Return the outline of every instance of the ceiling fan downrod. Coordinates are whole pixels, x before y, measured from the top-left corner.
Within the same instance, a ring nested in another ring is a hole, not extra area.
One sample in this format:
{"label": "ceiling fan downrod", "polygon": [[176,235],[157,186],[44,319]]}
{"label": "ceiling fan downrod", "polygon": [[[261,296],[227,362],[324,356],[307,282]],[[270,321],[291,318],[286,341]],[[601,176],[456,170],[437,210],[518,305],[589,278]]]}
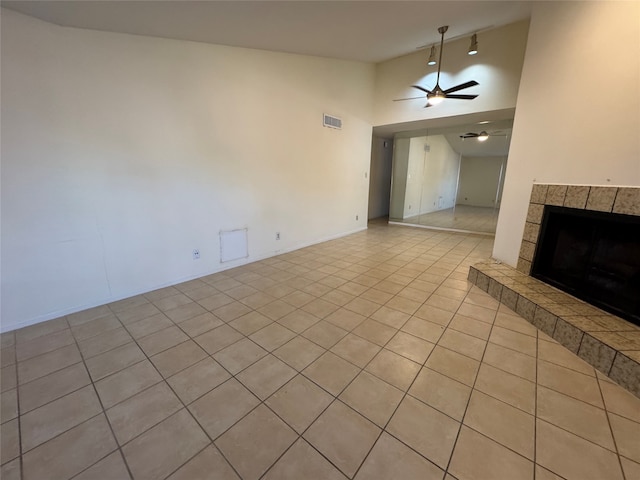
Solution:
{"label": "ceiling fan downrod", "polygon": [[439,83],[440,74],[442,62],[443,49],[444,39],[444,35],[447,31],[449,27],[445,25],[438,28],[438,31],[441,35],[441,41],[440,45],[439,56],[437,76],[436,85],[433,92],[440,90]]}

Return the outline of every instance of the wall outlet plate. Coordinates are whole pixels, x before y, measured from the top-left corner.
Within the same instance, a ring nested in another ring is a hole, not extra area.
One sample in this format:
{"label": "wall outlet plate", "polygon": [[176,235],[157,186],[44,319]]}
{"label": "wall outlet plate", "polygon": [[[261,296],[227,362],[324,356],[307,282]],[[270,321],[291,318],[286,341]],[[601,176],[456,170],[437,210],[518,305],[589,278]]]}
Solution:
{"label": "wall outlet plate", "polygon": [[193,255],[193,259],[195,260],[200,259],[200,254],[199,249],[194,249],[192,253]]}

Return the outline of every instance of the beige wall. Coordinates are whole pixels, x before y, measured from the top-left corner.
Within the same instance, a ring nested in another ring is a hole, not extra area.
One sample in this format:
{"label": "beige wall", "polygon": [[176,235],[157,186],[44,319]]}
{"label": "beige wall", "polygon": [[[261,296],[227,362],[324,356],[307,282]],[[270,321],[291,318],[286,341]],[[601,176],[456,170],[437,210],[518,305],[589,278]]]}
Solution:
{"label": "beige wall", "polygon": [[640,2],[535,2],[532,15],[517,105],[504,190],[493,255],[512,266],[516,264],[533,182],[545,183],[640,186],[640,143],[638,133],[640,126]]}
{"label": "beige wall", "polygon": [[[220,263],[219,231],[247,227],[250,261],[366,228],[371,137],[374,66],[362,63],[61,27],[2,9],[2,278],[2,330],[8,330],[230,267]],[[342,131],[322,127],[323,111],[343,119]],[[194,262],[191,250],[200,249],[201,258]]]}
{"label": "beige wall", "polygon": [[[419,215],[453,207],[455,203],[455,198],[460,159],[460,155],[454,151],[444,135],[429,135],[431,136],[410,137],[407,159],[407,168],[406,179],[400,176],[394,177],[394,188],[399,183],[405,182],[404,207],[402,219],[405,219]],[[396,144],[405,139],[397,138]]]}
{"label": "beige wall", "polygon": [[460,161],[460,155],[454,151],[444,135],[431,135],[425,138],[428,150],[425,154],[425,169],[422,181],[422,193],[420,213],[422,214],[454,207]]}
{"label": "beige wall", "polygon": [[501,173],[506,162],[506,157],[462,157],[456,204],[484,207],[495,207],[498,190],[504,177]]}

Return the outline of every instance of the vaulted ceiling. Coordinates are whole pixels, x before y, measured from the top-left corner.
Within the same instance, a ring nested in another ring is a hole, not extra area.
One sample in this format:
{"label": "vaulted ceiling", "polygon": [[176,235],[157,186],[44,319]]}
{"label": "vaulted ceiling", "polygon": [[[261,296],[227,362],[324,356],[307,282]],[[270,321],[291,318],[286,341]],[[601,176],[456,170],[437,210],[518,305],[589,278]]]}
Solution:
{"label": "vaulted ceiling", "polygon": [[181,0],[162,1],[152,0],[113,1],[97,0],[69,1],[49,0],[1,1],[2,6],[58,25],[244,47],[368,62],[379,62],[413,52],[422,46],[439,42],[438,26],[449,25],[448,39],[469,35],[475,32],[497,27],[530,17],[531,2],[511,1],[308,1],[203,1]]}

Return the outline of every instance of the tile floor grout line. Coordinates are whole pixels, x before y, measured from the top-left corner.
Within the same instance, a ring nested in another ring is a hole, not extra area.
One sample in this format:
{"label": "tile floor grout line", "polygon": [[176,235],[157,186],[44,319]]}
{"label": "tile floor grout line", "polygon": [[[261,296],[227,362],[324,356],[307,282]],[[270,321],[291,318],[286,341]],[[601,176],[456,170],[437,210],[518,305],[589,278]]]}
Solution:
{"label": "tile floor grout line", "polygon": [[[428,355],[413,379],[404,392],[402,397],[387,420],[382,428],[380,428],[380,432],[367,453],[363,458],[352,478],[355,478],[362,467],[365,463],[368,457],[381,437],[386,431],[389,435],[391,433],[387,431],[387,427],[400,406],[408,394],[411,387],[415,382],[426,362],[432,353],[435,347],[434,347]],[[343,401],[343,403],[356,412],[375,425],[378,426],[378,425],[350,406]],[[366,367],[376,358],[379,353],[379,351],[362,369],[360,373],[364,372]],[[341,394],[346,390],[359,374],[342,390]],[[385,347],[395,335],[388,340],[382,348],[381,351],[385,349]],[[367,372],[384,382],[389,383],[370,372]],[[427,459],[430,463],[434,463],[431,460]],[[410,320],[408,318],[405,324]],[[427,458],[420,454],[423,458]]]}
{"label": "tile floor grout line", "polygon": [[[182,408],[172,413],[166,417],[155,423],[127,441],[126,444],[128,444],[138,438],[142,435],[158,425],[163,422],[172,417],[184,409],[198,425],[211,441],[211,445],[213,442],[206,431],[198,421],[193,416],[191,412],[184,403],[174,390],[172,386],[167,382],[167,380],[158,369],[149,356],[139,345],[137,340],[132,336],[132,343],[135,343],[142,353],[145,358],[135,363],[117,371],[106,377],[103,377],[103,379],[120,372],[126,369],[143,362],[148,361],[158,374],[161,380],[146,388],[132,395],[109,407],[110,409],[138,395],[143,392],[148,390],[160,384],[160,383],[164,383],[172,392],[178,400],[182,405]],[[107,410],[105,408],[101,398],[97,391],[97,388],[92,379],[92,383],[94,390],[102,408],[102,413],[105,417],[112,433],[114,439],[126,466],[130,476],[133,480],[134,477],[122,450],[122,448],[125,446],[120,444],[114,430],[110,420],[107,414]],[[177,470],[190,461],[194,457],[191,457],[188,459],[175,470]],[[170,347],[158,353],[168,350],[174,347]],[[209,353],[205,351],[209,357],[213,359]],[[84,363],[84,358],[82,355],[82,351],[80,353]],[[89,468],[96,464],[94,463],[86,468]],[[187,334],[189,340],[192,340],[192,338]],[[186,340],[177,345],[180,345],[188,340]],[[85,369],[89,370],[85,363]],[[171,320],[174,325],[176,324]],[[78,345],[75,346],[79,349]],[[121,323],[123,322],[118,319]],[[222,369],[224,367],[221,365]],[[91,376],[89,375],[89,376],[91,380]]]}
{"label": "tile floor grout line", "polygon": [[[538,357],[535,359],[539,362],[543,362],[546,364],[551,364],[558,367],[568,370],[572,373],[576,373],[585,377],[590,378],[597,378],[597,374],[594,373],[594,375],[589,375],[585,373],[575,369],[550,360],[548,360],[542,359]],[[557,344],[563,347],[561,348],[567,348],[559,344]],[[592,367],[588,364],[590,368],[595,368],[593,367]]]}
{"label": "tile floor grout line", "polygon": [[612,425],[611,426],[610,412],[608,411],[601,385],[598,377],[596,373],[596,380],[601,399],[603,404],[609,430],[614,445],[615,451],[620,467],[622,474],[623,479],[627,478],[624,468],[622,464],[621,455],[619,451],[614,431]]}
{"label": "tile floor grout line", "polygon": [[[58,433],[52,437],[31,448],[30,450],[21,454],[21,467],[22,465],[22,460],[25,454],[30,452],[54,439],[59,437],[73,429],[85,423],[102,415],[104,415],[108,424],[108,419],[106,416],[106,412],[102,403],[101,399],[96,390],[95,386],[91,380],[87,370],[87,374],[90,380],[90,384],[85,385],[71,392],[69,392],[41,406],[36,408],[29,411],[24,414],[25,415],[53,402],[61,399],[71,394],[89,386],[91,384],[95,393],[100,405],[101,411],[98,413],[88,418],[83,420],[79,423],[70,427],[63,431]],[[115,450],[113,450],[103,457],[98,460],[81,471],[73,475],[74,477],[78,475],[84,471],[90,468],[94,465],[113,453]],[[115,441],[116,438],[113,430],[109,424],[113,436]],[[76,364],[81,363],[85,364],[83,360],[69,366],[78,365]],[[20,449],[22,453],[22,445],[20,445]],[[75,344],[78,349],[77,340]],[[115,444],[119,445],[117,439]],[[86,364],[84,366],[86,371],[87,369]],[[116,449],[120,451],[120,446]],[[63,369],[57,370],[59,371]],[[75,342],[75,336],[74,339]]]}
{"label": "tile floor grout line", "polygon": [[[296,371],[296,375],[295,375],[273,393],[263,400],[258,397],[250,390],[239,380],[235,379],[253,395],[259,400],[259,403],[253,408],[216,437],[216,439],[220,438],[227,432],[240,422],[260,406],[263,405],[271,412],[275,415],[289,428],[294,432],[297,436],[296,440],[290,444],[285,451],[274,461],[260,477],[260,478],[264,477],[267,473],[285,454],[299,439],[302,439],[313,448],[336,468],[341,471],[333,462],[326,457],[312,444],[305,439],[304,439],[303,435],[318,418],[338,399],[338,397],[327,391],[322,387],[316,383],[311,379],[302,374],[302,371]],[[314,419],[305,429],[302,433],[298,433],[289,423],[270,407],[266,402],[272,396],[276,393],[283,387],[297,377],[299,374],[304,378],[313,383],[319,388],[320,388],[332,397],[333,399]],[[226,461],[232,466],[235,472],[235,468],[231,463],[226,457],[222,451],[220,450]],[[236,471],[239,477],[242,478],[240,474]],[[215,444],[214,439],[211,443]],[[325,349],[325,353],[329,351]],[[224,383],[229,380],[228,378]],[[277,359],[277,357],[273,356]]]}
{"label": "tile floor grout line", "polygon": [[[614,451],[607,447],[605,447],[591,440],[555,424],[548,420],[541,418],[535,418],[541,421],[567,433],[593,445],[608,452],[612,453],[618,457],[622,456],[616,451]],[[548,467],[542,467],[544,468],[551,471]],[[553,472],[556,475],[560,475],[554,472]]]}
{"label": "tile floor grout line", "polygon": [[[101,412],[83,421],[79,424],[72,427],[58,434],[50,439],[46,440],[48,441],[61,435],[76,427],[77,426],[102,414],[105,414],[105,418],[106,417],[113,435],[114,435],[114,438],[117,438],[109,420],[108,421],[108,416],[106,416],[106,408],[105,410],[103,403],[102,405],[102,400],[97,391],[94,383],[89,374],[88,375],[91,383],[98,399],[100,403],[101,408]],[[112,408],[137,395],[152,388],[157,385],[163,382],[164,380],[164,383],[167,383],[166,380],[158,370],[158,374],[160,375],[161,380],[148,387],[137,393],[127,398],[108,408]],[[169,418],[178,412],[175,412],[172,414],[146,429],[146,430],[135,437],[134,437],[127,442],[128,443],[138,437],[144,433],[157,425],[168,418]],[[153,366],[157,371],[157,369],[151,360],[151,358],[141,349],[146,358]],[[78,362],[72,365],[75,365],[82,362],[84,365],[86,371],[87,369],[88,371],[86,364],[84,364],[84,357],[80,351],[81,358],[81,362]],[[65,397],[73,392],[69,392],[64,395],[47,403],[48,404]],[[125,367],[125,369],[143,362],[146,359],[144,359],[139,362],[137,362],[134,364]],[[90,468],[101,460],[107,457],[103,457],[93,464],[88,466],[87,469]],[[117,446],[118,444],[118,450],[119,448],[120,452],[122,447],[118,441],[116,441]],[[84,385],[78,389],[74,390],[74,392],[86,387],[89,385]],[[74,335],[74,340],[77,347],[79,351],[79,348],[77,344],[77,340]],[[136,339],[133,339],[133,343],[137,344]],[[188,410],[183,402],[180,403],[183,403],[183,407]],[[124,370],[122,369],[117,372],[114,372],[114,374],[118,372]],[[107,456],[111,454],[113,452],[109,452]],[[20,456],[22,462],[22,452]],[[80,473],[83,473],[79,471],[76,475]],[[181,399],[176,395],[179,400]],[[183,343],[185,342],[181,342],[181,344]],[[138,344],[138,348],[140,348],[139,346]],[[54,373],[56,372],[52,372],[50,373]],[[170,386],[169,384],[169,388],[171,388]],[[20,444],[20,448],[21,450],[21,446]],[[109,377],[107,376],[108,377],[103,377],[105,378]],[[33,448],[37,448],[37,445],[36,447]],[[129,473],[131,474],[130,470]],[[58,370],[59,371],[63,369]],[[104,333],[106,332],[101,332]],[[172,348],[174,347],[169,347]],[[41,378],[43,377],[38,377]],[[36,407],[39,408],[41,407]],[[213,439],[212,442],[213,444]],[[47,442],[42,442],[45,443]],[[127,466],[128,468],[128,463]]]}
{"label": "tile floor grout line", "polygon": [[[48,351],[31,356],[26,358],[20,359],[17,358],[17,344],[15,345],[16,355],[16,365],[18,363],[25,362],[58,350],[62,348],[67,347],[73,343],[68,343],[70,344],[63,345]],[[63,332],[65,330],[69,330],[71,336],[75,339],[69,327],[68,327],[52,333],[47,334],[37,337],[30,341],[20,345],[24,345],[29,343],[32,341],[41,340],[53,335]]]}
{"label": "tile floor grout line", "polygon": [[[143,435],[150,430],[170,418],[177,414],[183,410],[187,412],[192,419],[198,426],[207,437],[210,442],[205,448],[211,445],[215,445],[214,439],[212,439],[206,429],[202,426],[198,420],[177,393],[173,388],[167,381],[167,380],[158,369],[149,356],[145,351],[141,348],[136,339],[133,340],[146,358],[146,361],[148,361],[160,376],[161,380],[152,386],[158,385],[158,384],[163,382],[170,389],[172,393],[178,400],[182,404],[182,408],[162,419],[150,427],[141,432],[137,435],[126,442],[128,444]],[[125,463],[130,474],[132,479],[135,478],[130,470],[128,463],[122,451],[123,445],[121,445],[116,436],[108,416],[106,415],[106,411],[103,406],[104,413],[107,420],[109,424],[115,439],[118,446],[121,451],[123,458],[125,458]],[[176,468],[176,472],[194,458],[198,453],[192,456],[187,459],[181,464]],[[231,463],[224,456],[223,452],[219,451],[223,456],[227,462],[240,478],[241,477]],[[215,363],[219,364],[228,374],[232,375],[223,365],[218,362]],[[220,384],[218,386],[219,386],[236,377],[232,376]],[[203,349],[208,355],[211,359],[215,361],[212,355],[203,348]],[[129,397],[123,401],[130,399],[142,392],[137,392],[137,393]],[[216,386],[211,390],[202,395],[203,396],[209,393],[218,387]],[[250,412],[247,412],[247,415],[255,409],[254,407]],[[184,333],[192,340],[190,336],[184,332]],[[255,396],[251,391],[250,393]],[[219,435],[220,437],[224,432]],[[148,387],[147,390],[152,387]],[[229,427],[230,429],[233,425]],[[142,360],[140,363],[145,360]],[[165,349],[165,351],[169,349]],[[241,419],[237,420],[240,421]],[[234,426],[236,422],[235,421]],[[174,347],[169,347],[172,348]],[[162,352],[157,352],[160,353]]]}
{"label": "tile floor grout line", "polygon": [[239,474],[222,453],[212,441],[206,445],[200,450],[196,453],[184,463],[180,465],[164,477],[165,480],[168,479],[191,461],[206,450],[210,448],[215,448],[225,459],[225,460],[233,470],[239,478],[241,478]]}
{"label": "tile floor grout line", "polygon": [[[446,330],[446,325],[443,331],[424,361],[420,366],[420,368],[411,382],[403,393],[402,397],[396,406],[383,427],[382,428],[380,433],[363,459],[355,473],[354,477],[356,476],[366,461],[371,452],[381,437],[384,432],[392,436],[415,452],[423,458],[424,458],[438,468],[442,470],[441,468],[430,459],[421,454],[401,440],[396,437],[390,432],[386,429],[391,421],[402,403],[409,394],[409,392],[414,383],[415,383],[423,368],[426,368],[426,364],[431,356],[441,338]],[[391,337],[385,344],[385,346],[390,342],[393,337]],[[403,327],[409,321],[411,317],[404,322]],[[446,476],[446,469],[445,467],[443,476]],[[366,365],[362,371],[365,371]],[[372,359],[367,364],[371,363]],[[398,332],[402,330],[399,328]],[[383,381],[383,379],[379,379]],[[348,388],[348,386],[344,389]],[[415,399],[419,401],[419,399]],[[410,397],[414,398],[413,396]],[[454,445],[455,448],[455,442]]]}
{"label": "tile floor grout line", "polygon": [[[93,383],[91,379],[90,375],[87,371],[89,382],[65,393],[46,402],[36,407],[22,413],[19,415],[23,416],[27,415],[39,409],[57,401],[72,394],[77,392]],[[82,363],[81,361],[75,363],[53,373],[56,373],[71,367],[73,367]],[[43,376],[39,378],[44,378]],[[28,384],[23,385],[29,385]]]}
{"label": "tile floor grout line", "polygon": [[[445,470],[445,476],[447,474],[454,456],[459,438],[462,431],[462,427],[465,426],[464,422],[475,387],[480,371],[489,341],[494,328],[499,306],[498,306],[494,314],[489,333],[489,336],[484,347],[482,356],[478,364],[478,369],[475,375],[469,396],[463,413],[460,420],[457,434]],[[502,446],[503,446],[500,442],[495,442]]]}
{"label": "tile floor grout line", "polygon": [[[581,398],[572,395],[562,391],[558,390],[557,389],[543,384],[538,385],[543,388],[554,392],[564,397],[566,397],[579,402],[593,408],[596,408],[603,411],[607,411],[605,407],[601,407],[592,403],[588,402]],[[591,377],[587,377],[595,380],[595,377]],[[637,423],[639,422],[634,422]]]}
{"label": "tile floor grout line", "polygon": [[16,393],[16,405],[17,415],[16,419],[18,424],[18,445],[20,473],[20,479],[22,480],[24,476],[23,454],[22,439],[22,417],[20,403],[20,384],[18,374],[18,365],[17,352],[18,350],[16,340],[17,342],[16,333],[13,334],[14,340],[14,359],[15,365],[16,387],[15,385]]}
{"label": "tile floor grout line", "polygon": [[[415,382],[423,368],[425,368],[425,364],[428,360],[435,348],[434,346],[421,366],[421,368],[413,379],[411,383],[403,393],[402,397],[385,423],[375,441],[365,456],[354,474],[353,479],[357,475],[378,442],[384,433],[386,433],[402,443],[426,460],[441,470],[441,468],[431,460],[397,437],[387,430],[387,428],[402,403],[409,394],[409,391]],[[378,378],[382,381],[384,380],[376,376]],[[446,475],[446,469],[443,474]],[[419,399],[415,399],[422,403]],[[373,423],[377,426],[379,425]],[[412,398],[416,397],[411,396]],[[353,408],[347,405],[354,410]]]}
{"label": "tile floor grout line", "polygon": [[[221,385],[227,382],[233,378],[235,380],[254,396],[259,400],[259,403],[231,425],[217,436],[216,439],[220,438],[221,437],[250,414],[254,411],[260,406],[263,405],[268,409],[282,421],[283,421],[285,425],[293,431],[297,435],[297,439],[283,452],[263,474],[261,477],[265,475],[286,452],[287,451],[296,443],[298,439],[303,438],[302,435],[304,434],[298,434],[298,432],[294,429],[278,414],[270,408],[266,401],[269,398],[285,385],[294,379],[297,375],[301,375],[308,380],[314,383],[313,380],[309,379],[305,376],[302,373],[302,372],[295,369],[296,373],[292,378],[274,392],[268,397],[263,400],[255,395],[255,393],[248,389],[240,380],[236,378],[236,375],[238,375],[249,368],[256,363],[262,359],[269,355],[271,355],[278,360],[281,361],[279,358],[274,355],[273,356],[273,351],[271,353],[265,349],[267,352],[267,355],[262,357],[254,362],[250,365],[247,366],[235,374],[235,375],[228,371],[225,366],[216,361],[216,363],[220,364],[223,369],[228,373],[231,377],[209,391],[205,393],[196,399],[195,399],[188,405],[191,405],[197,401],[199,399],[210,393]],[[193,415],[189,408],[185,405],[185,408],[196,422],[209,438],[211,440],[211,444],[215,446],[215,447],[225,459],[237,475],[241,478],[241,476],[234,466],[233,465],[220,449],[215,444],[215,439],[211,438],[206,430],[200,423]],[[243,339],[241,339],[219,350],[213,354],[211,354],[205,350],[211,359],[215,361],[215,358],[213,358],[213,355],[218,352],[223,350],[228,347],[233,345],[241,341]],[[332,393],[326,392],[330,394],[334,399],[318,416],[313,420],[315,421],[333,402],[333,401],[337,400],[337,397],[333,397]],[[249,336],[245,335],[241,332],[239,332],[244,338],[248,339],[261,348],[263,348],[263,347],[256,343],[256,342],[249,338]],[[270,324],[265,326],[258,330],[256,331],[262,330],[260,329],[265,328],[270,325],[277,322],[277,320],[272,320]],[[297,335],[288,341],[290,341],[297,337],[301,335],[302,334],[295,334]],[[325,349],[321,346],[325,351],[325,353],[330,350]],[[180,469],[184,464],[177,468]],[[323,388],[322,387],[318,385],[319,388]],[[189,459],[185,464],[189,461],[192,459]],[[229,322],[236,320],[234,319]],[[227,321],[225,324],[228,325]],[[251,334],[256,333],[255,331]],[[169,384],[170,388],[172,387]],[[282,326],[285,328],[287,327]],[[287,341],[285,344],[288,343]],[[286,365],[286,362],[282,362],[285,363]],[[297,332],[292,332],[295,333]]]}
{"label": "tile floor grout line", "polygon": [[[33,382],[34,381],[39,380],[45,377],[55,373],[59,372],[64,369],[81,362],[81,360],[78,361],[73,363],[57,369],[47,373],[38,377],[36,377],[28,381],[29,382],[20,383],[20,378],[18,372],[17,363],[16,365],[16,369],[17,385],[26,385]],[[71,344],[60,348],[60,349],[68,347],[72,345],[73,344]],[[44,354],[42,355],[45,355],[52,352],[48,352]]]}
{"label": "tile floor grout line", "polygon": [[[89,378],[94,393],[99,403],[101,409],[100,413],[92,418],[102,415],[108,425],[113,439],[119,452],[124,464],[131,479],[135,479],[127,461],[121,446],[118,440],[112,425],[108,418],[104,404],[95,384],[92,379],[88,368],[79,346],[78,341],[72,331],[72,333],[76,348],[80,354],[81,360]],[[102,460],[101,458],[99,460],[88,466],[85,470],[87,470]],[[110,452],[102,458],[105,458],[113,452]],[[78,472],[73,476],[77,476],[80,472]],[[119,319],[117,321],[121,323]]]}
{"label": "tile floor grout line", "polygon": [[[366,367],[374,360],[381,351],[385,349],[386,345],[395,337],[395,333],[392,337],[390,337],[376,354],[375,356],[366,363],[364,367],[360,367],[350,362],[349,360],[343,359],[348,362],[360,369],[360,370],[344,388],[335,396],[333,401],[318,415],[316,417],[314,421],[310,423],[300,435],[302,439],[304,434],[311,426],[335,401],[339,401],[348,408],[352,410],[359,415],[369,422],[370,422],[377,427],[380,428],[380,432],[376,439],[367,453],[363,458],[352,478],[356,478],[355,477],[366,461],[367,458],[384,432],[386,432],[386,427],[397,410],[402,401],[406,396],[411,386],[417,377],[419,373],[418,371],[411,384],[403,394],[402,398],[385,424],[381,429],[375,422],[373,422],[365,416],[343,401],[339,398],[342,393],[350,386],[361,373],[366,371]],[[327,458],[319,451],[317,449],[314,445],[307,442],[308,443],[325,458],[333,465],[341,471],[343,471],[333,464],[333,462]],[[319,385],[313,380],[305,376],[301,371],[299,373],[325,391],[327,391],[323,387]],[[426,362],[433,351],[433,348],[423,363],[421,367],[422,368]],[[371,372],[367,372],[382,381],[388,383],[384,380]],[[410,316],[403,324],[403,326],[410,320]],[[395,330],[397,330],[396,334],[401,331],[401,327]],[[326,349],[325,353],[331,351],[330,349]],[[352,333],[357,326],[349,332]],[[433,463],[430,459],[426,459],[431,463]],[[327,392],[328,393],[333,396],[333,393]],[[366,320],[366,319],[361,322],[358,326]],[[426,458],[420,454],[422,458]],[[339,343],[340,339],[337,343],[335,344]],[[331,348],[333,348],[334,344]],[[374,344],[378,346],[380,345]],[[335,355],[335,353],[331,352]],[[358,336],[357,334],[354,335]],[[364,337],[359,337],[362,338]],[[391,352],[394,353],[396,352]],[[402,357],[405,358],[407,357]]]}
{"label": "tile floor grout line", "polygon": [[537,461],[538,460],[537,455],[538,454],[537,450],[538,438],[537,440],[538,412],[538,371],[540,356],[539,354],[540,342],[539,330],[536,329],[536,346],[535,369],[534,401],[534,427],[533,450],[534,461],[533,476],[533,480],[536,480],[537,475],[536,471]]}

